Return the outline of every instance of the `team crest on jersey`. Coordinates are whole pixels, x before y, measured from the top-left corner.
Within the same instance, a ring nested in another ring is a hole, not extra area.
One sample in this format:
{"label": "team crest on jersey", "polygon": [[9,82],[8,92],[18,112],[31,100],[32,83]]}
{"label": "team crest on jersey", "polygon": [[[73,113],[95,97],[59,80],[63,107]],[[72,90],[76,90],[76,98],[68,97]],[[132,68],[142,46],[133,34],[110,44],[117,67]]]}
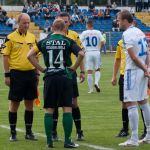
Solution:
{"label": "team crest on jersey", "polygon": [[16,43],[14,46],[14,48],[18,49],[22,47],[22,44]]}

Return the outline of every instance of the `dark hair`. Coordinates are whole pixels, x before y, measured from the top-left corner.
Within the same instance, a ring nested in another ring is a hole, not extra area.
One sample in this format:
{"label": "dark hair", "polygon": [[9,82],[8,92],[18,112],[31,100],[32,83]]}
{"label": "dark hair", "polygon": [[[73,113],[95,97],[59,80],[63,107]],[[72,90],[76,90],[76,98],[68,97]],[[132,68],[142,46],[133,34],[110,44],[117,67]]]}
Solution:
{"label": "dark hair", "polygon": [[61,12],[56,16],[59,17],[68,17],[70,20],[70,15],[66,12]]}
{"label": "dark hair", "polygon": [[122,20],[126,19],[128,22],[128,23],[132,23],[133,21],[133,17],[131,13],[127,10],[122,10],[124,11],[119,12],[119,16],[120,15]]}
{"label": "dark hair", "polygon": [[86,24],[92,27],[93,27],[93,20],[91,19],[89,19]]}
{"label": "dark hair", "polygon": [[138,27],[138,22],[135,20],[133,20],[134,26],[137,27]]}

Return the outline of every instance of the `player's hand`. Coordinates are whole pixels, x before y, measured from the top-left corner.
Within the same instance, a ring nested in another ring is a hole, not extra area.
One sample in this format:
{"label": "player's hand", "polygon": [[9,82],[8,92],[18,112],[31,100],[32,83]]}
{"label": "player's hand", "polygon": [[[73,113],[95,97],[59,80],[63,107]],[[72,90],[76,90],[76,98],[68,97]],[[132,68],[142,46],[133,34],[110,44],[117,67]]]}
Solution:
{"label": "player's hand", "polygon": [[10,77],[5,77],[5,84],[8,86],[10,86]]}
{"label": "player's hand", "polygon": [[149,73],[148,68],[144,73],[145,77],[146,77],[150,78],[150,71]]}
{"label": "player's hand", "polygon": [[114,87],[117,83],[117,78],[113,77],[112,78],[111,82]]}
{"label": "player's hand", "polygon": [[80,75],[80,83],[84,82],[85,78],[85,72],[82,72],[81,70]]}
{"label": "player's hand", "polygon": [[75,72],[74,68],[72,66],[68,68],[70,72],[73,72],[71,73]]}

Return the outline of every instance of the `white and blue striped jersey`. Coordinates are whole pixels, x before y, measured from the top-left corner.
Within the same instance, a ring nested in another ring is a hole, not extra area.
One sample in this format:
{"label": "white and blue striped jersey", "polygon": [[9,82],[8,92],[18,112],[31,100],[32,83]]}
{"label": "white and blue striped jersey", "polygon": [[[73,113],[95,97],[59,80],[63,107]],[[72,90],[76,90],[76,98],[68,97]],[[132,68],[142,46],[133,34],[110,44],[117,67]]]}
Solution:
{"label": "white and blue striped jersey", "polygon": [[84,46],[86,51],[100,51],[101,46],[101,42],[105,40],[104,39],[102,33],[98,30],[92,30],[94,29],[90,30],[83,31],[81,35],[80,34],[80,38]]}
{"label": "white and blue striped jersey", "polygon": [[123,42],[123,46],[125,50],[126,58],[126,70],[129,69],[138,69],[138,67],[131,58],[129,54],[128,53],[127,49],[132,48],[135,54],[143,64],[145,64],[147,55],[148,48],[148,44],[147,43],[145,34],[139,29],[133,26],[130,26],[123,34],[123,38],[122,36]]}

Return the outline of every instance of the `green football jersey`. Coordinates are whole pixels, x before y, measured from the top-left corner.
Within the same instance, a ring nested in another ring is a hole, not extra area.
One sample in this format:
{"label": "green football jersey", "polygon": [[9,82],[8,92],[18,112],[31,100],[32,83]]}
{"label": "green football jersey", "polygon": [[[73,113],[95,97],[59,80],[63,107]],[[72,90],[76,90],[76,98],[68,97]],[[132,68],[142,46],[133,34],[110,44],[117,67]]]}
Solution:
{"label": "green football jersey", "polygon": [[71,39],[67,37],[60,34],[52,34],[46,38],[42,40],[38,43],[38,47],[42,54],[44,59],[44,63],[45,63],[47,69],[46,73],[47,75],[51,75],[60,73],[61,74],[67,73],[68,70],[66,69],[72,65],[71,57],[71,53],[75,54],[77,56],[79,51],[82,49]]}

